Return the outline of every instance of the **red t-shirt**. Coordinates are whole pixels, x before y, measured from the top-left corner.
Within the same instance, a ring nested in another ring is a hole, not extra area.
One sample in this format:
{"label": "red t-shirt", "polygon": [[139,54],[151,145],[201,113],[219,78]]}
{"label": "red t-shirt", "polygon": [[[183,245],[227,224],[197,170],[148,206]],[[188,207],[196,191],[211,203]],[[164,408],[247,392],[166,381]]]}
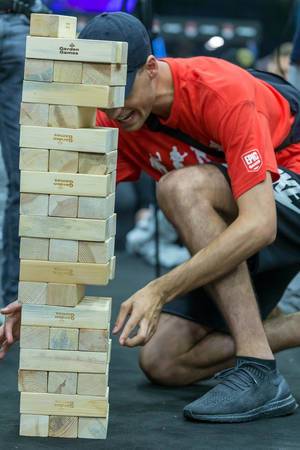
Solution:
{"label": "red t-shirt", "polygon": [[158,132],[151,132],[145,124],[140,130],[133,132],[126,132],[115,122],[111,120],[102,112],[98,110],[97,119],[97,126],[119,127],[119,153],[117,172],[117,181],[137,180],[142,170],[157,180],[167,172],[187,166],[216,161],[227,163],[234,196],[238,197],[265,179],[266,171],[270,171],[274,181],[278,179],[278,164],[300,174],[300,144],[293,145],[276,154],[273,149],[281,144],[289,132],[293,120],[287,100],[269,85],[257,79],[241,68],[221,59],[202,57],[178,59],[165,58],[172,72],[174,86],[174,99],[169,119],[160,121],[170,127],[179,129],[203,144],[215,148],[224,149],[224,159],[216,159],[176,139]]}

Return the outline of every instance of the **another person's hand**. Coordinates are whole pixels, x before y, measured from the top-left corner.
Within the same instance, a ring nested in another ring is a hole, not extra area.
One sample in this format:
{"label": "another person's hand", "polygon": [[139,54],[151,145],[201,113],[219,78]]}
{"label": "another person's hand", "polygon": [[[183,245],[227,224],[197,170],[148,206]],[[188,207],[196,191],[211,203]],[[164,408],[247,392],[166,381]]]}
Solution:
{"label": "another person's hand", "polygon": [[18,301],[14,301],[0,311],[5,316],[5,320],[4,324],[0,328],[0,360],[4,358],[10,347],[18,340],[20,336],[21,314],[21,305]]}
{"label": "another person's hand", "polygon": [[[113,330],[113,334],[117,334],[124,326],[124,328],[119,339],[120,344],[125,346],[132,347],[140,345],[144,345],[149,341],[156,331],[163,304],[162,300],[150,284],[137,292],[122,304]],[[138,326],[138,330],[135,336],[129,337],[132,332]],[[126,323],[125,322],[128,316],[129,317]]]}

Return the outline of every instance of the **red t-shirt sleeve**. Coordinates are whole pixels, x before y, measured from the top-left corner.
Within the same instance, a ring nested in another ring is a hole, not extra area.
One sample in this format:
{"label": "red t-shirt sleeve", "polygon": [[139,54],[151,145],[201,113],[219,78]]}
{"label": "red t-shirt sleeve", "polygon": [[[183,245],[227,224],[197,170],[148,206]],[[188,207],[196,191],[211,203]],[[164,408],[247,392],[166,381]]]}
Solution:
{"label": "red t-shirt sleeve", "polygon": [[221,119],[218,131],[220,143],[222,144],[225,154],[234,197],[237,198],[250,189],[264,180],[266,176],[266,172],[270,171],[274,181],[279,178],[276,159],[267,119],[263,114],[258,112],[254,103],[250,101],[243,101],[227,111]]}

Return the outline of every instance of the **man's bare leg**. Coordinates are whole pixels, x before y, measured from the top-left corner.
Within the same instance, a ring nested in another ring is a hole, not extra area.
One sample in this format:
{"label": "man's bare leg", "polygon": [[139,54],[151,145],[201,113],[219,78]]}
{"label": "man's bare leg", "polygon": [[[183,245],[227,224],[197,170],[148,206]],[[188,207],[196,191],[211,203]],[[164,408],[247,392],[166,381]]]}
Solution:
{"label": "man's bare leg", "polygon": [[[234,365],[235,347],[233,338],[228,334],[212,330],[204,326],[177,316],[162,313],[157,331],[151,340],[142,348],[140,356],[140,366],[150,380],[158,384],[178,386],[188,385],[212,376],[219,371]],[[271,349],[275,353],[285,349],[300,346],[300,313],[282,315],[264,321],[264,327]]]}
{"label": "man's bare leg", "polygon": [[[227,181],[219,169],[211,165],[207,165],[199,167],[191,167],[172,172],[164,176],[158,185],[158,200],[161,208],[168,218],[175,226],[192,255],[205,247],[225,230],[229,223],[234,220],[237,214],[237,207]],[[266,337],[260,317],[254,292],[246,263],[243,263],[229,274],[205,287],[209,292],[225,318],[234,340],[237,355],[250,356],[265,359],[274,359],[273,355]]]}

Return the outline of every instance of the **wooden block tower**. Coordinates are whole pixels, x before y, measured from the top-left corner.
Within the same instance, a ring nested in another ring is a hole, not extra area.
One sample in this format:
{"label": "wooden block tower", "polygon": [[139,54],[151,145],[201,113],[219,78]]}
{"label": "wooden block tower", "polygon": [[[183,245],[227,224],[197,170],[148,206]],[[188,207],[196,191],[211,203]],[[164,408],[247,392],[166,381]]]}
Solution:
{"label": "wooden block tower", "polygon": [[31,18],[30,35],[27,39],[25,72],[20,120],[20,165],[21,175],[20,220],[19,233],[21,238],[19,300],[23,304],[21,325],[19,387],[21,394],[20,409],[21,413],[20,434],[25,436],[106,438],[109,408],[108,395],[108,370],[111,342],[109,338],[111,298],[85,297],[85,284],[104,285],[114,276],[114,242],[116,219],[114,212],[118,129],[106,128],[94,129],[96,108],[123,107],[126,78],[127,43],[76,39],[76,17],[34,14]]}

